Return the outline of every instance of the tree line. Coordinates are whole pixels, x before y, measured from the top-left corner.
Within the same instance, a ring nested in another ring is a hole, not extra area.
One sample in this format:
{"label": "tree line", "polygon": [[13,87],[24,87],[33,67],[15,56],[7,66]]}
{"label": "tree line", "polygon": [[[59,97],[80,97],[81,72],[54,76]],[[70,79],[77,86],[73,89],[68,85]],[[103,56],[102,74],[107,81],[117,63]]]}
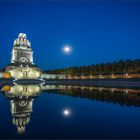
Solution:
{"label": "tree line", "polygon": [[115,62],[117,61],[110,63],[93,64],[92,65],[84,66],[76,66],[65,68],[51,70],[47,70],[44,72],[51,74],[69,74],[75,76],[79,76],[84,75],[82,76],[95,75],[99,75],[103,74],[101,75],[116,74],[127,74],[125,73],[134,74],[139,74],[140,72],[140,59],[136,59],[138,60],[122,60]]}

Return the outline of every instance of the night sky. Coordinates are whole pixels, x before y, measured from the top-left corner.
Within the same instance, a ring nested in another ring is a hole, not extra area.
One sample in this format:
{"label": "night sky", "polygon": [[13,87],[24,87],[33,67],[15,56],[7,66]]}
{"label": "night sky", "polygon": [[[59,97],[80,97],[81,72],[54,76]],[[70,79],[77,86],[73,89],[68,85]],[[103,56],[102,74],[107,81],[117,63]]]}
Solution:
{"label": "night sky", "polygon": [[[140,59],[140,1],[134,2],[119,1],[119,2],[107,1],[109,2],[98,1],[81,2],[70,1],[66,2],[62,1],[42,2],[27,2],[10,2],[0,2],[0,68],[2,69],[6,64],[10,63],[11,55],[11,51],[13,46],[13,42],[20,32],[26,33],[29,40],[31,42],[34,53],[34,62],[39,65],[43,69],[52,69],[73,66],[85,65],[110,62],[117,61],[121,59]],[[63,45],[68,45],[72,47],[72,51],[70,54],[66,54],[62,51]]]}

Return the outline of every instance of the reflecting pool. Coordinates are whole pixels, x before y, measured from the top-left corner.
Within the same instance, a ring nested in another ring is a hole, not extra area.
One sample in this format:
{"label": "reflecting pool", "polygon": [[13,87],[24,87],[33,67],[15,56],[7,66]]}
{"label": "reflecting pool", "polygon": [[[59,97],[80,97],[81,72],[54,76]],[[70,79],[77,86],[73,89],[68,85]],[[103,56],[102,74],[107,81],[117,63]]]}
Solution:
{"label": "reflecting pool", "polygon": [[0,104],[0,138],[9,138],[13,139],[16,138],[25,139],[31,138],[35,139],[54,138],[120,138],[140,138],[140,89],[118,88],[111,87],[109,88],[104,87],[82,86],[58,85],[17,85],[1,85]]}

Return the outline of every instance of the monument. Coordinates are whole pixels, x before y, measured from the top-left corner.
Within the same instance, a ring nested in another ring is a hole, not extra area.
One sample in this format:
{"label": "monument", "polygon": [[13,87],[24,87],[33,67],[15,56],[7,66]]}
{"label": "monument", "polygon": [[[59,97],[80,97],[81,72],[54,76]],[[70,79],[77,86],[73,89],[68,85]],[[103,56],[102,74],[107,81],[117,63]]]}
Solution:
{"label": "monument", "polygon": [[38,66],[34,64],[33,59],[33,50],[32,52],[31,44],[27,38],[25,33],[20,33],[18,36],[18,38],[14,40],[14,42],[12,52],[11,63],[5,67],[5,72],[9,72],[11,75],[11,77],[17,80],[20,79],[39,79],[41,76],[41,71],[39,67]]}
{"label": "monument", "polygon": [[16,40],[15,38],[14,44],[13,51],[12,49],[12,54],[11,63],[28,63],[33,64],[33,50],[32,52],[31,44],[28,40],[26,36],[26,34],[22,33],[21,32]]}

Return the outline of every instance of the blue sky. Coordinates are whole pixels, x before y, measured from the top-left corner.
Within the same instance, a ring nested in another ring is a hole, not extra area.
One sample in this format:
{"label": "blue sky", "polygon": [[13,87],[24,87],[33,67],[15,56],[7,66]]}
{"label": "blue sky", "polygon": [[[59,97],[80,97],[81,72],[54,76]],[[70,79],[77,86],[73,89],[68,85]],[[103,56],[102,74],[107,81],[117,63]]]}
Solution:
{"label": "blue sky", "polygon": [[[8,63],[10,63],[11,55],[11,51],[13,46],[13,42],[20,32],[26,33],[28,38],[31,42],[34,53],[34,62],[39,65],[43,69],[50,69],[66,67],[73,66],[86,65],[98,63],[103,63],[115,61],[122,59],[140,59],[140,1],[131,2],[133,1],[117,1],[119,2],[111,1],[81,1],[70,1],[70,0],[66,2],[62,1],[44,1],[30,2],[26,1],[18,2],[19,1],[11,2],[0,2],[0,68],[3,68]],[[67,55],[62,52],[62,47],[65,45],[70,45],[73,50],[71,54]]]}

